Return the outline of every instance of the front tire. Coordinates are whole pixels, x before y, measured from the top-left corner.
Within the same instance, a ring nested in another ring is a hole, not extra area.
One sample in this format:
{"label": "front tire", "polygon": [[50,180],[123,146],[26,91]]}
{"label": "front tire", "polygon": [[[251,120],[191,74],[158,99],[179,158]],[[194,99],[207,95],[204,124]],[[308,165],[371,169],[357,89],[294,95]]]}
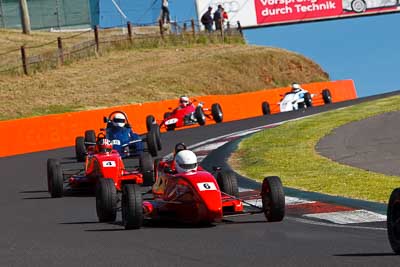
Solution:
{"label": "front tire", "polygon": [[216,123],[221,123],[223,120],[223,114],[221,106],[217,103],[213,103],[211,107],[212,115],[213,118]]}
{"label": "front tire", "polygon": [[146,118],[146,125],[147,131],[150,131],[153,125],[156,124],[155,117],[152,115],[148,115]]}
{"label": "front tire", "polygon": [[324,104],[328,104],[332,103],[332,101],[331,94],[329,89],[325,89],[322,91],[322,95],[324,103]]}
{"label": "front tire", "polygon": [[87,152],[85,144],[85,138],[83,137],[76,137],[75,142],[75,151],[76,157],[78,162],[84,162],[86,157]]}
{"label": "front tire", "polygon": [[285,213],[285,198],[282,184],[280,178],[276,176],[267,177],[263,180],[261,193],[262,201],[263,208],[266,219],[270,222],[275,222],[282,221],[284,217]]}
{"label": "front tire", "polygon": [[47,173],[48,191],[50,194],[52,198],[58,198],[62,197],[63,193],[63,181],[64,183],[63,175],[60,163],[58,160],[54,159],[48,159],[47,162]]}
{"label": "front tire", "polygon": [[263,102],[262,103],[262,111],[263,115],[267,115],[271,114],[270,107],[269,103],[265,101]]}
{"label": "front tire", "polygon": [[96,189],[96,209],[99,222],[114,222],[116,218],[117,212],[117,194],[113,179],[109,178],[100,178],[97,184]]}
{"label": "front tire", "polygon": [[123,186],[122,199],[122,204],[121,202],[122,209],[122,218],[124,227],[128,230],[131,229],[139,229],[143,224],[143,207],[142,205],[143,201],[141,191],[139,186],[135,184],[127,184]]}
{"label": "front tire", "polygon": [[304,103],[307,108],[312,107],[312,98],[310,93],[305,93],[304,96]]}
{"label": "front tire", "polygon": [[231,171],[222,171],[224,172],[219,172],[217,176],[217,182],[219,187],[221,191],[227,194],[232,196],[239,197],[239,192],[238,188],[237,179],[235,173]]}
{"label": "front tire", "polygon": [[206,121],[205,115],[203,110],[202,107],[198,106],[195,111],[195,114],[194,114],[197,121],[201,126],[205,125]]}
{"label": "front tire", "polygon": [[395,188],[391,194],[388,205],[387,212],[387,230],[389,241],[393,251],[397,254],[400,254],[400,188]]}
{"label": "front tire", "polygon": [[153,161],[151,155],[148,153],[144,152],[140,155],[139,160],[139,162],[140,170],[143,176],[143,186],[152,186],[154,183],[154,171],[153,167],[154,167]]}

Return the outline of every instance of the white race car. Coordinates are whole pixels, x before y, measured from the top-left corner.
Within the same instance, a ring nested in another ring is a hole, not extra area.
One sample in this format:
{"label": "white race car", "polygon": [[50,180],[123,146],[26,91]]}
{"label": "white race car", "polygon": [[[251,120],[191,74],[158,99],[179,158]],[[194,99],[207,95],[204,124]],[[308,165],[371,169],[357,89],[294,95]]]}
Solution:
{"label": "white race car", "polygon": [[[312,102],[312,98],[316,96],[316,94],[311,94],[306,90],[302,89],[295,92],[291,91],[286,93],[278,104],[280,109],[280,112],[284,112],[296,110],[306,108],[312,107],[313,103]],[[331,94],[329,89],[324,89],[321,94],[322,94],[323,100],[326,105],[332,102]],[[264,115],[270,114],[270,106],[268,102],[264,101],[262,104],[262,111]]]}

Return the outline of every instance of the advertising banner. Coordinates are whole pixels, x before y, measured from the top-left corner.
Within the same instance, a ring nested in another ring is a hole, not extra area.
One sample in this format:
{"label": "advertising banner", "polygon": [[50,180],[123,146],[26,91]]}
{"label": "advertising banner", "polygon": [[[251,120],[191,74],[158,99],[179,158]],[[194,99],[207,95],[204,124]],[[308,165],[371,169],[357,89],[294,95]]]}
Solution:
{"label": "advertising banner", "polygon": [[395,12],[400,11],[399,0],[196,0],[199,21],[203,14],[207,11],[208,7],[212,7],[212,16],[217,9],[219,5],[223,7],[228,16],[228,21],[233,25],[240,21],[241,27],[259,27],[278,24],[293,23],[308,21],[328,19],[337,19],[354,16],[371,15],[380,13]]}

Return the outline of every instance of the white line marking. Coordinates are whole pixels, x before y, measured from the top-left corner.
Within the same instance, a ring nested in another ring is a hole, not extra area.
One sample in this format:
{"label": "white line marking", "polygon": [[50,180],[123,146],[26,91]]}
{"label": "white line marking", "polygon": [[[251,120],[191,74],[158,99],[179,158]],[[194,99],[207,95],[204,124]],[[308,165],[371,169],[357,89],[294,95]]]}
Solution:
{"label": "white line marking", "polygon": [[346,211],[336,212],[324,213],[310,214],[302,215],[309,218],[313,218],[325,220],[338,224],[362,223],[386,221],[386,216],[373,212],[365,210],[356,210],[352,211]]}
{"label": "white line marking", "polygon": [[345,225],[336,224],[313,221],[308,219],[295,217],[285,217],[284,221],[285,220],[289,220],[307,224],[318,225],[326,227],[343,228],[356,229],[373,230],[377,230],[386,231],[386,228],[384,227],[372,227]]}
{"label": "white line marking", "polygon": [[204,159],[205,157],[206,159],[207,155],[203,155],[201,156],[197,156],[197,160],[200,164]]}
{"label": "white line marking", "polygon": [[222,142],[218,142],[212,143],[193,149],[193,152],[204,151],[211,151],[216,149],[227,143],[228,143],[228,141],[224,141]]}
{"label": "white line marking", "polygon": [[285,201],[286,205],[292,205],[307,204],[311,204],[316,202],[317,201],[312,201],[308,200],[295,197],[293,197],[285,196]]}

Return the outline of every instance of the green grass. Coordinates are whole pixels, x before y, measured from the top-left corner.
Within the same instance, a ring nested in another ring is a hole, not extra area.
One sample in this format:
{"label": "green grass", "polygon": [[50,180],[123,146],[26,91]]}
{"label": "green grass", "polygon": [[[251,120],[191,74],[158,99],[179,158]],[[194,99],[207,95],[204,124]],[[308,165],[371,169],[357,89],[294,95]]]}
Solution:
{"label": "green grass", "polygon": [[238,149],[228,161],[234,169],[245,176],[260,180],[265,176],[274,175],[280,176],[285,186],[303,190],[372,201],[386,202],[393,188],[400,186],[400,177],[384,175],[337,163],[320,155],[315,151],[315,147],[319,140],[339,126],[383,113],[400,110],[400,95],[388,98],[364,103],[338,110],[328,112],[300,120],[286,123],[278,127],[263,131],[243,140],[239,145]]}

